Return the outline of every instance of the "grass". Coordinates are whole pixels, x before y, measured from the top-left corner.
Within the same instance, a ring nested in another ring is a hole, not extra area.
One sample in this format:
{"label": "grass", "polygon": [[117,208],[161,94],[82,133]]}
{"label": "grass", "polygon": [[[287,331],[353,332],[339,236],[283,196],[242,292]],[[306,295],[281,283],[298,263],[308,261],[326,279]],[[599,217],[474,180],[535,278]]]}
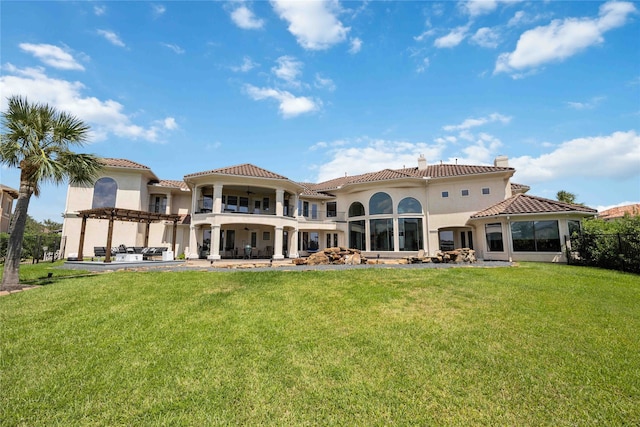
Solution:
{"label": "grass", "polygon": [[380,269],[327,272],[120,272],[58,281],[52,285],[0,298],[1,343],[0,424],[24,426],[79,425],[422,425],[615,426],[636,425],[640,417],[640,276],[604,270],[544,264],[524,264],[516,268],[422,270]]}

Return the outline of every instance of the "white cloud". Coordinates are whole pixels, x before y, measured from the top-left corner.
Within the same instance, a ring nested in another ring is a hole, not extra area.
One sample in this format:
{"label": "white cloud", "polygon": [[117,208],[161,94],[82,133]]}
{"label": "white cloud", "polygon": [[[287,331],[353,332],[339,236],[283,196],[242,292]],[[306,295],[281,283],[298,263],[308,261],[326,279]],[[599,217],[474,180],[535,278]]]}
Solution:
{"label": "white cloud", "polygon": [[341,9],[337,0],[317,1],[271,0],[272,6],[281,19],[286,20],[289,24],[288,30],[303,48],[311,50],[325,50],[336,44],[343,42],[346,38],[350,28],[343,25],[336,16]]}
{"label": "white cloud", "polygon": [[420,42],[427,38],[432,36],[435,34],[436,30],[434,29],[430,29],[425,31],[418,36],[414,36],[413,39],[416,41]]}
{"label": "white cloud", "polygon": [[95,5],[93,9],[96,16],[101,16],[105,14],[107,10],[107,7],[103,5]]}
{"label": "white cloud", "polygon": [[326,89],[330,91],[334,91],[336,88],[336,86],[332,79],[322,77],[318,72],[315,76],[315,79],[314,84],[316,88],[322,89]]}
{"label": "white cloud", "polygon": [[165,129],[170,130],[174,130],[178,128],[178,125],[174,117],[166,117],[162,122]]}
{"label": "white cloud", "polygon": [[184,54],[185,52],[185,50],[179,46],[174,44],[165,43],[161,43],[161,45],[173,51],[174,53],[179,54]]}
{"label": "white cloud", "polygon": [[498,32],[494,29],[488,27],[484,27],[477,30],[475,34],[471,37],[471,41],[476,44],[482,47],[489,48],[496,48],[500,40],[500,36]]}
{"label": "white cloud", "polygon": [[235,24],[239,27],[243,29],[261,29],[264,25],[264,20],[257,18],[254,13],[250,9],[243,5],[242,5],[231,12],[231,18]]}
{"label": "white cloud", "polygon": [[279,108],[281,115],[285,118],[291,118],[299,115],[316,111],[320,109],[321,103],[308,97],[297,97],[286,91],[270,88],[259,88],[249,84],[245,85],[245,90],[250,97],[255,100],[273,99],[279,101]]}
{"label": "white cloud", "polygon": [[329,161],[316,167],[318,171],[317,181],[321,182],[339,177],[345,174],[354,175],[386,169],[397,169],[405,167],[416,167],[419,155],[423,153],[428,160],[439,159],[444,148],[444,144],[429,144],[421,142],[416,143],[403,141],[375,140],[365,138],[361,140],[349,141],[324,142],[316,144],[311,148],[316,150],[328,148]]}
{"label": "white cloud", "polygon": [[578,138],[561,143],[555,150],[537,157],[523,156],[510,159],[510,165],[517,169],[516,178],[518,182],[537,183],[566,177],[577,178],[615,178],[622,179],[640,176],[640,137],[634,130],[625,132],[621,131],[604,136]]}
{"label": "white cloud", "polygon": [[151,6],[155,18],[157,18],[162,15],[166,12],[166,9],[164,5],[152,4]]}
{"label": "white cloud", "polygon": [[356,53],[360,52],[363,43],[361,39],[356,37],[350,40],[350,47],[348,52],[352,54],[356,54]]}
{"label": "white cloud", "polygon": [[470,139],[473,143],[463,148],[462,151],[463,155],[449,158],[449,163],[454,163],[476,165],[490,164],[495,157],[497,151],[502,145],[501,141],[497,138],[487,133],[480,133],[477,137],[473,137]]}
{"label": "white cloud", "polygon": [[429,67],[430,63],[430,59],[425,57],[419,65],[417,66],[416,71],[418,73],[423,73]]}
{"label": "white cloud", "polygon": [[251,58],[247,56],[246,55],[243,59],[243,63],[239,66],[231,67],[231,70],[235,72],[241,72],[245,73],[260,65],[251,60]]}
{"label": "white cloud", "polygon": [[522,0],[467,0],[469,1],[464,1],[459,4],[463,11],[472,17],[488,14],[492,12],[497,8],[499,3],[505,3],[509,4],[514,3],[521,1]]}
{"label": "white cloud", "polygon": [[117,46],[122,47],[126,47],[125,43],[121,40],[117,34],[111,31],[107,30],[103,30],[99,29],[98,31],[97,29],[97,34],[102,36],[103,37],[108,41],[114,45]]}
{"label": "white cloud", "polygon": [[299,61],[295,58],[291,56],[280,56],[276,61],[278,65],[272,68],[272,72],[279,78],[292,85],[297,87],[300,86],[300,82],[298,80],[302,73],[303,63]]}
{"label": "white cloud", "polygon": [[60,47],[48,44],[38,44],[22,43],[18,46],[23,50],[34,55],[37,58],[47,65],[55,68],[67,70],[84,70],[84,67],[74,59],[72,55],[65,51]]}
{"label": "white cloud", "polygon": [[443,130],[448,131],[467,130],[471,128],[481,126],[486,124],[491,123],[499,122],[505,124],[510,123],[511,117],[507,116],[497,113],[493,113],[488,116],[479,118],[469,118],[465,120],[460,124],[456,125],[447,125],[443,127]]}
{"label": "white cloud", "polygon": [[160,123],[146,127],[133,124],[130,116],[124,113],[124,106],[116,101],[110,100],[103,101],[98,98],[84,95],[85,86],[79,81],[69,81],[48,77],[42,68],[30,68],[20,69],[10,64],[3,67],[3,73],[0,79],[0,90],[5,96],[0,101],[0,106],[2,110],[6,109],[6,97],[13,95],[25,96],[32,102],[43,102],[74,115],[91,125],[93,140],[104,140],[111,134],[124,138],[141,139],[154,142],[159,140],[164,130],[171,130],[172,126],[177,126],[172,118],[165,119]]}
{"label": "white cloud", "polygon": [[595,108],[598,105],[605,99],[605,97],[599,96],[600,97],[595,97],[590,99],[589,101],[583,102],[570,102],[572,101],[567,102],[567,104],[570,108],[578,110],[591,109]]}
{"label": "white cloud", "polygon": [[507,26],[510,27],[516,26],[525,20],[526,15],[524,11],[517,11],[512,18],[508,21]]}
{"label": "white cloud", "polygon": [[447,35],[437,38],[434,42],[434,46],[438,48],[450,48],[454,47],[458,45],[466,38],[469,27],[468,25],[458,27],[450,31]]}
{"label": "white cloud", "polygon": [[548,26],[541,26],[525,32],[521,35],[513,52],[502,53],[497,60],[494,73],[506,72],[513,73],[517,71],[535,68],[548,62],[561,61],[578,53],[593,45],[602,43],[604,33],[625,24],[628,16],[636,11],[634,3],[611,1],[600,6],[599,17],[594,19],[584,18],[570,18],[553,20]]}

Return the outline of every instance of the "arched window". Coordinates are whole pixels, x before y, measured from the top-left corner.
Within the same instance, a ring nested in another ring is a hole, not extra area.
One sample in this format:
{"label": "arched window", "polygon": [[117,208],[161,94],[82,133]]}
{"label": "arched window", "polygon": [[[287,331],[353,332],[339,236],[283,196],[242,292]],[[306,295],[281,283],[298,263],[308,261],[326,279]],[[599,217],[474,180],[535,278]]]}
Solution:
{"label": "arched window", "polygon": [[350,205],[348,213],[348,216],[351,217],[364,216],[365,214],[365,209],[361,202],[355,202]]}
{"label": "arched window", "polygon": [[386,193],[382,192],[378,192],[371,197],[369,203],[369,209],[370,215],[385,214],[393,214],[393,209],[392,200],[390,196]]}
{"label": "arched window", "polygon": [[107,177],[99,178],[94,185],[94,190],[92,208],[111,207],[115,207],[116,202],[117,184],[114,179]]}
{"label": "arched window", "polygon": [[422,213],[422,207],[420,202],[416,199],[412,197],[406,197],[399,202],[398,209],[398,214],[413,213]]}

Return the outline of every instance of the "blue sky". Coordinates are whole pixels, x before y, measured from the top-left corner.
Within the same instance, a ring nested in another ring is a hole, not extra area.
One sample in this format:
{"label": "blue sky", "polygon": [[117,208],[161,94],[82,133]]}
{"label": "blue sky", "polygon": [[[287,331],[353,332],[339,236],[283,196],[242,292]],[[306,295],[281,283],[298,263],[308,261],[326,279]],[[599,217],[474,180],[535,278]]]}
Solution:
{"label": "blue sky", "polygon": [[[92,141],[82,150],[105,157],[126,158],[149,166],[161,179],[181,179],[185,174],[248,162],[299,181],[317,182],[349,174],[415,165],[421,153],[432,163],[491,164],[496,155],[507,155],[517,172],[513,180],[533,187],[529,193],[553,199],[559,189],[577,193],[577,200],[595,208],[640,202],[640,5],[629,2],[480,0],[476,1],[357,2],[275,1],[91,2],[1,2],[0,106],[5,110],[7,97],[16,93],[75,114],[92,126]],[[32,200],[29,213],[37,219],[59,219],[65,205],[66,187],[45,186],[39,199]],[[19,171],[2,168],[0,182],[18,188]]]}

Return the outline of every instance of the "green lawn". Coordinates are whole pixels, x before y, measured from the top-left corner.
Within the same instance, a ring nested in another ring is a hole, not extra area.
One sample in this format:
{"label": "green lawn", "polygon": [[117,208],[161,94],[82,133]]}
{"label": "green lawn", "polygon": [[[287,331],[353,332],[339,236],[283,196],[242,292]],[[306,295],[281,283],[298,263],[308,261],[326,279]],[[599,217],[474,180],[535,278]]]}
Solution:
{"label": "green lawn", "polygon": [[0,298],[1,341],[0,424],[25,426],[242,425],[410,425],[617,426],[636,425],[640,419],[640,276],[596,269],[542,264],[525,264],[514,268],[462,268],[435,270],[377,269],[324,272],[117,272],[89,277],[56,279],[53,284]]}

